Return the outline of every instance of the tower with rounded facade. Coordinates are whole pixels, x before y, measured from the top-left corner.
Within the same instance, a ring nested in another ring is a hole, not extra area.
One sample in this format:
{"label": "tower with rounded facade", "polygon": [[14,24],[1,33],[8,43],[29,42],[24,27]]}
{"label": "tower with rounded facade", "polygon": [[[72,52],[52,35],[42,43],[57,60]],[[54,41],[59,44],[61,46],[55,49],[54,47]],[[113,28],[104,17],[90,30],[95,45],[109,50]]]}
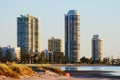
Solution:
{"label": "tower with rounded facade", "polygon": [[72,62],[79,62],[80,60],[80,13],[78,11],[74,10],[69,10],[69,11],[65,16],[65,54],[67,61]]}

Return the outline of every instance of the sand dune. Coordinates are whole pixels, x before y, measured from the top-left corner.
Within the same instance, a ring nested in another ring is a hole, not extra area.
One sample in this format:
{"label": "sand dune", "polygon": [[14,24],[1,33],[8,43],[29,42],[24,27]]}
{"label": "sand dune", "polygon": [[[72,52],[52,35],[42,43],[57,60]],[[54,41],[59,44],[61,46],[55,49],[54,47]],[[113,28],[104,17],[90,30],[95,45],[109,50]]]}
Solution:
{"label": "sand dune", "polygon": [[50,71],[46,71],[45,74],[37,73],[36,74],[38,75],[32,76],[23,76],[25,77],[21,76],[20,79],[16,79],[8,77],[2,76],[0,76],[0,80],[120,80],[120,79],[116,79],[104,78],[75,78],[71,77],[61,76],[55,73]]}

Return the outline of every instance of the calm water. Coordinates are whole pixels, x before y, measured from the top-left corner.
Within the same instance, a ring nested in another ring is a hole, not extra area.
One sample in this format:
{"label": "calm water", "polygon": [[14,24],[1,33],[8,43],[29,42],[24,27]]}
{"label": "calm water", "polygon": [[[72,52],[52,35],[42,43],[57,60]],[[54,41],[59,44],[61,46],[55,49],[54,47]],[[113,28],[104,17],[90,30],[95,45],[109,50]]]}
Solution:
{"label": "calm water", "polygon": [[83,71],[113,71],[109,73],[105,73],[108,74],[115,76],[120,76],[120,66],[59,66],[58,68],[62,70],[70,70]]}

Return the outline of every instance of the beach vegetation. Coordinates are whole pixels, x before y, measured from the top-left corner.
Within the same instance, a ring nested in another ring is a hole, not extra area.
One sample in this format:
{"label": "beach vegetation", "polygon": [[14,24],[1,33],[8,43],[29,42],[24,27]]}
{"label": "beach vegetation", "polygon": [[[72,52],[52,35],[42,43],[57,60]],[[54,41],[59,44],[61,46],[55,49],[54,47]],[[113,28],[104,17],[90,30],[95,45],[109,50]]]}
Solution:
{"label": "beach vegetation", "polygon": [[60,75],[64,75],[67,74],[63,71],[57,68],[51,67],[42,66],[43,69],[48,70],[49,70],[56,73]]}
{"label": "beach vegetation", "polygon": [[31,76],[35,74],[35,72],[30,68],[29,67],[18,64],[12,63],[7,63],[5,64],[1,63],[0,66],[0,75],[2,75],[8,77],[19,78],[21,76],[25,76],[26,75]]}

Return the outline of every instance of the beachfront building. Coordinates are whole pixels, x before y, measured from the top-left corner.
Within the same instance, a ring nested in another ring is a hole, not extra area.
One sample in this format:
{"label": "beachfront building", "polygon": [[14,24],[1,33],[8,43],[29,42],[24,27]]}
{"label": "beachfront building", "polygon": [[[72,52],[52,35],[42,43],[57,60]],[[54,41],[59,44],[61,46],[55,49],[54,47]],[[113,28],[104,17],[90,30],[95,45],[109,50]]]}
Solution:
{"label": "beachfront building", "polygon": [[17,61],[15,62],[20,62],[21,60],[21,48],[20,47],[16,47],[15,49],[14,47],[14,57],[16,58],[13,58]]}
{"label": "beachfront building", "polygon": [[54,52],[61,52],[62,50],[62,41],[63,40],[59,39],[52,37],[52,38],[48,40],[48,50]]}
{"label": "beachfront building", "polygon": [[2,51],[2,60],[3,62],[8,61],[16,61],[17,59],[17,62],[20,62],[21,58],[21,52],[20,47],[16,47],[16,48],[9,46],[5,47],[1,47]]}
{"label": "beachfront building", "polygon": [[52,38],[48,40],[48,50],[51,52],[53,52],[53,54],[49,54],[52,59],[52,62],[59,62],[57,61],[62,62],[59,60],[63,58],[62,45],[62,41],[63,40],[59,39],[52,37]]}
{"label": "beachfront building", "polygon": [[80,62],[80,13],[78,11],[74,10],[71,10],[68,12],[69,13],[65,15],[65,55],[68,62]]}
{"label": "beachfront building", "polygon": [[46,50],[43,51],[44,53],[45,60],[48,62],[53,63],[54,59],[53,56],[53,52],[50,51],[46,49]]}
{"label": "beachfront building", "polygon": [[99,38],[99,35],[93,35],[92,42],[92,61],[102,61],[103,49],[103,40]]}
{"label": "beachfront building", "polygon": [[43,51],[44,55],[46,61],[52,63],[62,63],[63,62],[64,54],[63,52],[52,52],[46,49],[46,50]]}
{"label": "beachfront building", "polygon": [[17,46],[21,48],[22,53],[28,53],[32,55],[37,54],[40,52],[40,19],[33,16],[29,14],[25,15],[27,16],[23,15],[19,16],[21,17],[17,17]]}

